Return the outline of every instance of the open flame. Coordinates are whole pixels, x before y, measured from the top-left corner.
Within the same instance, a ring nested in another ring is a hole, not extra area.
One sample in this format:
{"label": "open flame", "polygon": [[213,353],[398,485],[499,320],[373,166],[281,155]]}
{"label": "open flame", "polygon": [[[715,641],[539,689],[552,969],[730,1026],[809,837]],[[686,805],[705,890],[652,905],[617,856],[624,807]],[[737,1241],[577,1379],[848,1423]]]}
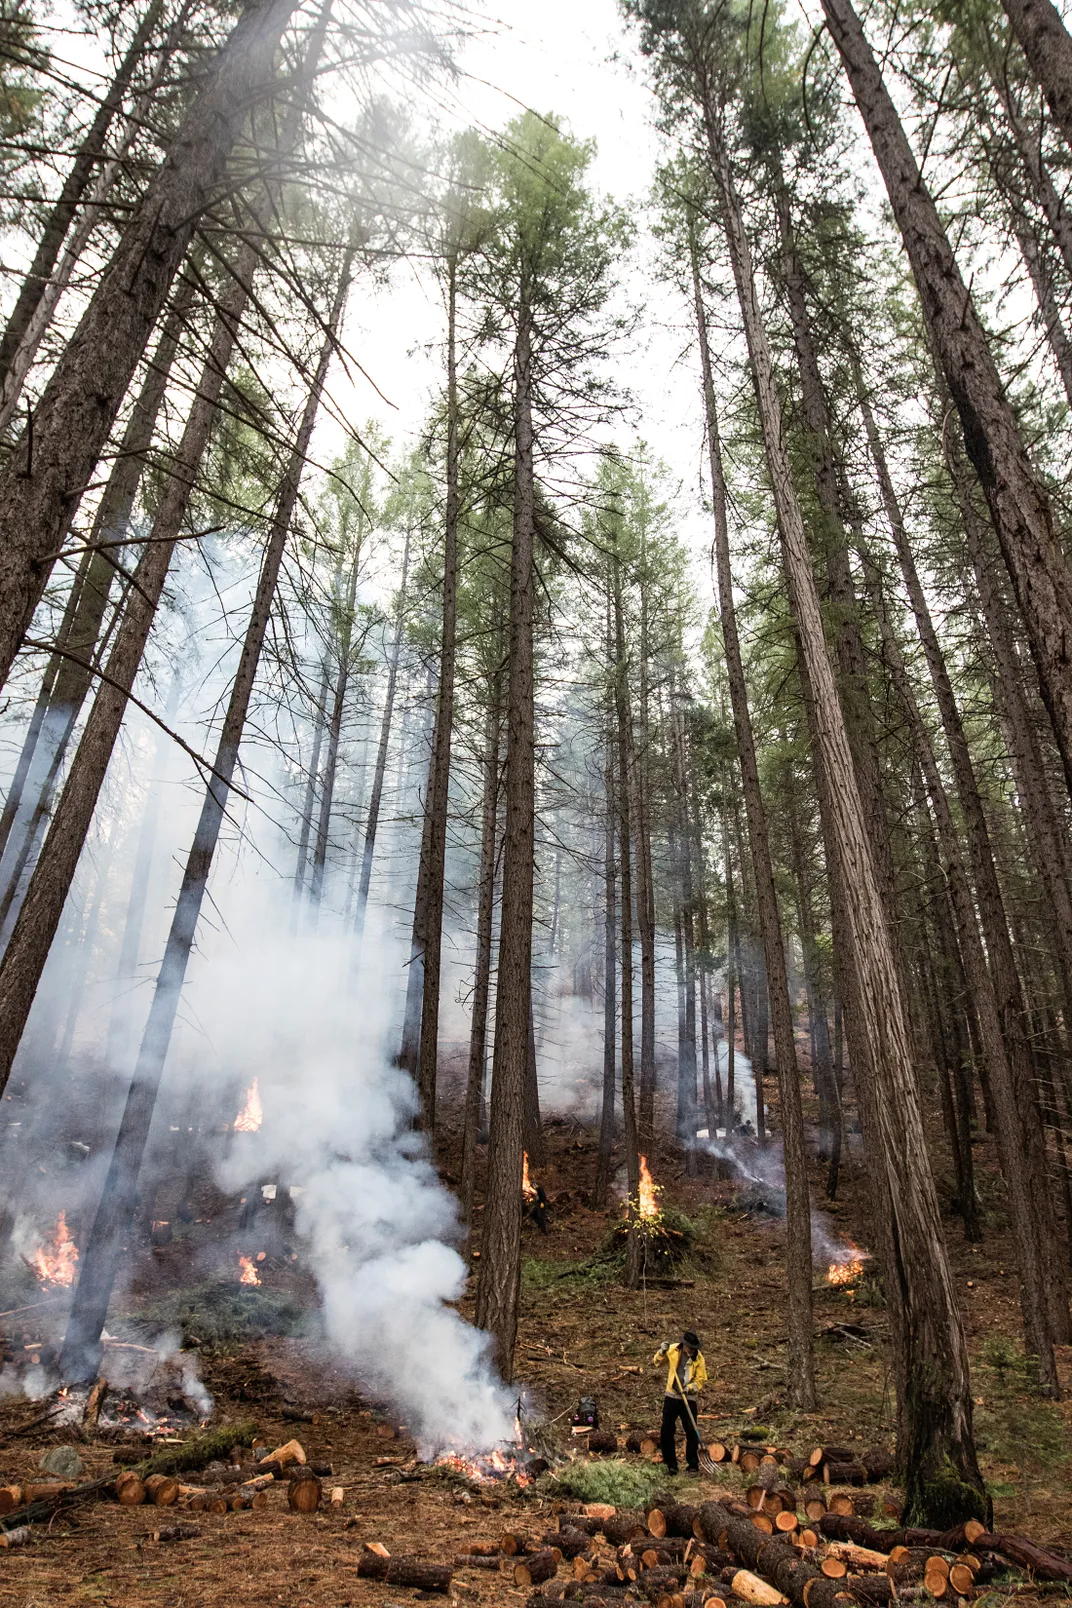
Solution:
{"label": "open flame", "polygon": [[646,1157],[642,1155],[639,1159],[640,1165],[640,1178],[638,1192],[638,1214],[641,1219],[654,1219],[659,1215],[658,1196],[659,1189],[654,1181],[648,1165]]}
{"label": "open flame", "polygon": [[240,1284],[251,1286],[261,1285],[261,1280],[252,1257],[240,1255],[239,1260],[240,1271],[239,1278]]}
{"label": "open flame", "polygon": [[263,1111],[258,1086],[258,1080],[255,1076],[246,1094],[245,1105],[236,1118],[233,1126],[235,1132],[256,1132],[260,1129],[263,1119]]}
{"label": "open flame", "polygon": [[522,1191],[524,1199],[528,1202],[534,1201],[537,1197],[536,1187],[531,1183],[529,1171],[529,1159],[526,1151],[523,1155],[523,1168]]}
{"label": "open flame", "polygon": [[79,1252],[66,1224],[65,1212],[61,1209],[51,1241],[37,1250],[32,1257],[25,1259],[44,1288],[68,1288],[74,1283]]}
{"label": "open flame", "polygon": [[449,1468],[475,1482],[486,1483],[513,1479],[520,1489],[531,1484],[532,1477],[522,1466],[516,1453],[496,1447],[489,1453],[465,1457],[459,1453],[446,1453],[436,1458],[436,1465]]}
{"label": "open flame", "polygon": [[845,1287],[853,1285],[863,1276],[865,1262],[869,1259],[869,1254],[861,1250],[850,1241],[846,1247],[828,1267],[826,1277],[829,1284],[835,1287]]}

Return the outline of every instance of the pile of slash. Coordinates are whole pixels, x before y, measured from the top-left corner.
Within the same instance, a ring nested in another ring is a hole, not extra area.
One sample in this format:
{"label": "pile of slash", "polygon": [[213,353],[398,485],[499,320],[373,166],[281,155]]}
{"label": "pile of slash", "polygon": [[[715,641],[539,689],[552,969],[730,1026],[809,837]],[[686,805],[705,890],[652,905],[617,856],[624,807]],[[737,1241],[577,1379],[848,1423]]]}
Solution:
{"label": "pile of slash", "polygon": [[981,1523],[970,1522],[948,1532],[872,1526],[847,1492],[809,1495],[802,1514],[790,1488],[754,1486],[745,1502],[727,1497],[692,1506],[658,1494],[646,1510],[626,1512],[598,1503],[559,1513],[559,1528],[534,1539],[510,1530],[496,1543],[475,1543],[469,1554],[455,1558],[455,1567],[507,1571],[515,1586],[532,1587],[528,1608],[578,1601],[590,1608],[626,1602],[649,1602],[657,1608],[734,1608],[734,1604],[801,1605],[805,1608],[886,1608],[890,1604],[944,1599],[961,1608],[988,1582],[1014,1570],[1028,1570],[1036,1579],[1072,1582],[1072,1563],[1021,1538],[988,1533]]}

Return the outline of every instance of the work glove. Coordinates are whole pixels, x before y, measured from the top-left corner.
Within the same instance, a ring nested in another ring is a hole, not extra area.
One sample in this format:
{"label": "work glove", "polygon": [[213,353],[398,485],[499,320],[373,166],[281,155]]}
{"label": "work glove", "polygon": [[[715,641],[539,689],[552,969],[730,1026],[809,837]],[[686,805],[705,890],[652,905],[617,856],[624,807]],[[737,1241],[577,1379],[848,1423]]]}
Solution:
{"label": "work glove", "polygon": [[671,1343],[667,1340],[662,1340],[659,1344],[659,1351],[664,1354],[668,1352]]}

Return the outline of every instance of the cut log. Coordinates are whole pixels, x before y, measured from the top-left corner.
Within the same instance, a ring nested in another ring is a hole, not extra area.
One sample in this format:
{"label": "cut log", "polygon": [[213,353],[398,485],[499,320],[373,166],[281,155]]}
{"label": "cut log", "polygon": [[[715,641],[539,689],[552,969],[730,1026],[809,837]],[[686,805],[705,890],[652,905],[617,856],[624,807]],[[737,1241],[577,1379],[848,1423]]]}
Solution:
{"label": "cut log", "polygon": [[603,1503],[593,1502],[584,1505],[583,1512],[586,1517],[596,1519],[605,1519],[613,1517],[618,1509],[613,1505]]}
{"label": "cut log", "polygon": [[691,1537],[694,1533],[694,1525],[700,1510],[691,1504],[668,1503],[663,1507],[655,1507],[647,1513],[647,1528],[654,1537],[674,1536]]}
{"label": "cut log", "polygon": [[742,1600],[757,1605],[761,1608],[771,1608],[775,1605],[787,1603],[789,1599],[763,1579],[747,1570],[739,1569],[734,1574],[730,1583],[733,1593]]}
{"label": "cut log", "polygon": [[947,1572],[934,1571],[927,1569],[924,1575],[923,1583],[926,1590],[934,1597],[941,1598],[947,1594],[949,1587],[949,1578]]}
{"label": "cut log", "polygon": [[295,1438],[278,1447],[267,1455],[258,1466],[263,1469],[265,1464],[272,1463],[283,1469],[293,1463],[305,1464],[307,1460],[305,1451],[301,1444]]}
{"label": "cut log", "polygon": [[854,1600],[841,1581],[831,1580],[819,1575],[807,1581],[803,1589],[802,1600],[806,1608],[841,1608],[845,1605],[852,1604]]}
{"label": "cut log", "polygon": [[814,1466],[828,1463],[855,1462],[859,1455],[856,1449],[833,1445],[814,1448],[809,1457],[808,1461]]}
{"label": "cut log", "polygon": [[745,1499],[749,1507],[757,1511],[761,1509],[767,1494],[765,1486],[754,1484],[746,1488]]}
{"label": "cut log", "polygon": [[288,1504],[293,1511],[305,1514],[316,1512],[320,1505],[322,1497],[322,1486],[320,1480],[315,1476],[310,1475],[305,1478],[292,1481],[288,1486]]}
{"label": "cut log", "polygon": [[94,1383],[87,1398],[82,1417],[83,1427],[96,1428],[104,1398],[109,1387],[107,1379],[99,1378]]}
{"label": "cut log", "polygon": [[181,1484],[174,1477],[162,1474],[150,1474],[144,1481],[147,1498],[153,1505],[166,1506],[174,1505],[178,1498]]}
{"label": "cut log", "polygon": [[855,1512],[853,1498],[845,1493],[838,1492],[831,1495],[829,1511],[842,1516],[853,1516]]}
{"label": "cut log", "polygon": [[523,1587],[536,1586],[553,1577],[557,1572],[559,1557],[556,1557],[556,1550],[551,1548],[543,1548],[530,1554],[514,1565],[513,1576],[515,1585]]}
{"label": "cut log", "polygon": [[[473,1555],[495,1557],[499,1555],[500,1550],[498,1542],[484,1541],[475,1541],[468,1547],[468,1552]],[[556,1540],[555,1544],[562,1545],[561,1540]]]}
{"label": "cut log", "polygon": [[967,1564],[958,1561],[950,1567],[948,1579],[950,1587],[958,1596],[966,1596],[975,1588],[975,1571]]}
{"label": "cut log", "polygon": [[50,1501],[76,1489],[76,1483],[68,1481],[64,1482],[49,1481],[28,1483],[23,1486],[23,1501],[27,1504],[40,1501]]}
{"label": "cut log", "polygon": [[262,1490],[254,1493],[249,1500],[249,1506],[254,1510],[258,1510],[262,1509],[268,1505],[268,1494],[267,1490]]}
{"label": "cut log", "polygon": [[647,1458],[653,1458],[659,1448],[658,1438],[648,1435],[641,1441],[640,1450],[641,1454]]}
{"label": "cut log", "polygon": [[15,1485],[0,1486],[0,1515],[11,1511],[22,1504],[23,1499],[21,1486]]}
{"label": "cut log", "polygon": [[867,1608],[885,1608],[895,1600],[894,1588],[886,1573],[851,1574],[845,1582],[846,1589],[850,1591],[855,1599]]}
{"label": "cut log", "polygon": [[729,1456],[729,1451],[725,1444],[717,1441],[708,1444],[707,1448],[707,1452],[712,1461],[716,1463],[721,1463],[726,1461]]}
{"label": "cut log", "polygon": [[818,1546],[819,1540],[817,1532],[810,1527],[806,1527],[797,1532],[795,1539],[801,1546],[808,1549],[812,1549]]}
{"label": "cut log", "polygon": [[340,1486],[331,1488],[330,1497],[330,1505],[337,1510],[342,1508],[345,1498],[345,1489]]}
{"label": "cut log", "polygon": [[644,1516],[638,1512],[621,1511],[603,1523],[603,1535],[612,1546],[621,1546],[634,1539],[646,1536],[648,1532]]}
{"label": "cut log", "polygon": [[753,1473],[759,1468],[762,1462],[762,1454],[754,1448],[743,1448],[740,1453],[738,1461],[742,1473]]}
{"label": "cut log", "polygon": [[888,1554],[877,1550],[863,1547],[851,1542],[832,1542],[828,1549],[828,1554],[842,1559],[854,1569],[867,1569],[884,1570],[889,1560]]}
{"label": "cut log", "polygon": [[866,1467],[861,1462],[847,1461],[845,1462],[828,1462],[823,1464],[823,1483],[828,1486],[847,1485],[857,1486],[866,1484],[868,1479]]}
{"label": "cut log", "polygon": [[176,1524],[155,1530],[152,1534],[153,1541],[161,1544],[177,1542],[198,1538],[202,1532],[195,1527],[188,1525]]}
{"label": "cut log", "polygon": [[358,1577],[376,1580],[393,1585],[411,1587],[419,1590],[444,1593],[449,1592],[453,1572],[450,1566],[434,1563],[411,1557],[394,1557],[384,1558],[368,1551],[360,1553],[355,1564]]}
{"label": "cut log", "polygon": [[775,1516],[774,1522],[776,1530],[785,1534],[790,1534],[798,1529],[799,1521],[795,1512],[784,1509]]}
{"label": "cut log", "polygon": [[520,1532],[506,1531],[500,1535],[499,1546],[501,1554],[510,1557],[516,1557],[536,1552],[537,1548],[535,1543],[528,1537]]}
{"label": "cut log", "polygon": [[222,1496],[218,1496],[211,1499],[207,1505],[207,1512],[215,1514],[223,1514],[230,1510],[227,1498]]}
{"label": "cut log", "polygon": [[814,1522],[818,1522],[823,1517],[827,1510],[825,1502],[821,1498],[813,1497],[804,1502],[804,1510],[808,1519]]}
{"label": "cut log", "polygon": [[753,1513],[751,1520],[754,1527],[763,1534],[768,1535],[773,1534],[774,1528],[773,1522],[767,1514],[763,1513]]}
{"label": "cut log", "polygon": [[615,1455],[618,1450],[618,1441],[616,1435],[611,1431],[599,1429],[591,1431],[588,1436],[588,1451],[603,1455]]}
{"label": "cut log", "polygon": [[[587,1551],[590,1539],[586,1533],[564,1522],[564,1526],[556,1532],[551,1532],[543,1536],[541,1543],[544,1547],[551,1546],[558,1547],[565,1558],[571,1560]],[[498,1545],[494,1544],[495,1553],[498,1554]],[[470,1550],[477,1551],[476,1545]]]}
{"label": "cut log", "polygon": [[868,1492],[858,1492],[853,1497],[853,1506],[856,1516],[864,1518],[870,1518],[874,1515],[876,1504],[875,1494]]}
{"label": "cut log", "polygon": [[848,1573],[848,1567],[842,1559],[832,1555],[827,1555],[821,1561],[819,1566],[821,1572],[826,1578],[838,1580],[844,1579]]}
{"label": "cut log", "polygon": [[11,1548],[26,1544],[30,1539],[32,1533],[30,1526],[24,1525],[5,1531],[0,1531],[0,1548]]}
{"label": "cut log", "polygon": [[146,1499],[146,1489],[144,1481],[131,1471],[126,1471],[117,1478],[115,1485],[115,1493],[118,1501],[123,1505],[142,1505]]}
{"label": "cut log", "polygon": [[472,1568],[488,1571],[498,1571],[501,1566],[499,1557],[476,1556],[471,1554],[461,1554],[454,1557],[454,1568],[458,1570]]}
{"label": "cut log", "polygon": [[363,1550],[381,1558],[386,1559],[392,1556],[384,1544],[377,1542],[365,1542]]}
{"label": "cut log", "polygon": [[875,1447],[865,1452],[860,1460],[867,1471],[869,1481],[873,1483],[879,1483],[889,1478],[894,1471],[895,1461],[891,1453],[883,1447]]}

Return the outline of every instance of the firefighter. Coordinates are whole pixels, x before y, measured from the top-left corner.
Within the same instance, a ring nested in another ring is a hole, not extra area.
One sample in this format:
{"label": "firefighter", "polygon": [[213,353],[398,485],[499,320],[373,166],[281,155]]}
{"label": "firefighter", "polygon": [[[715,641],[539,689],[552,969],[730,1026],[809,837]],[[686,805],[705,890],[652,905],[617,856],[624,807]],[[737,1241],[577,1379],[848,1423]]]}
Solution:
{"label": "firefighter", "polygon": [[686,1329],[679,1343],[662,1342],[652,1361],[657,1367],[666,1363],[668,1370],[660,1437],[660,1448],[666,1471],[670,1476],[678,1473],[676,1438],[677,1422],[681,1421],[684,1430],[687,1472],[699,1473],[699,1437],[697,1420],[699,1392],[706,1381],[707,1371],[696,1331]]}

